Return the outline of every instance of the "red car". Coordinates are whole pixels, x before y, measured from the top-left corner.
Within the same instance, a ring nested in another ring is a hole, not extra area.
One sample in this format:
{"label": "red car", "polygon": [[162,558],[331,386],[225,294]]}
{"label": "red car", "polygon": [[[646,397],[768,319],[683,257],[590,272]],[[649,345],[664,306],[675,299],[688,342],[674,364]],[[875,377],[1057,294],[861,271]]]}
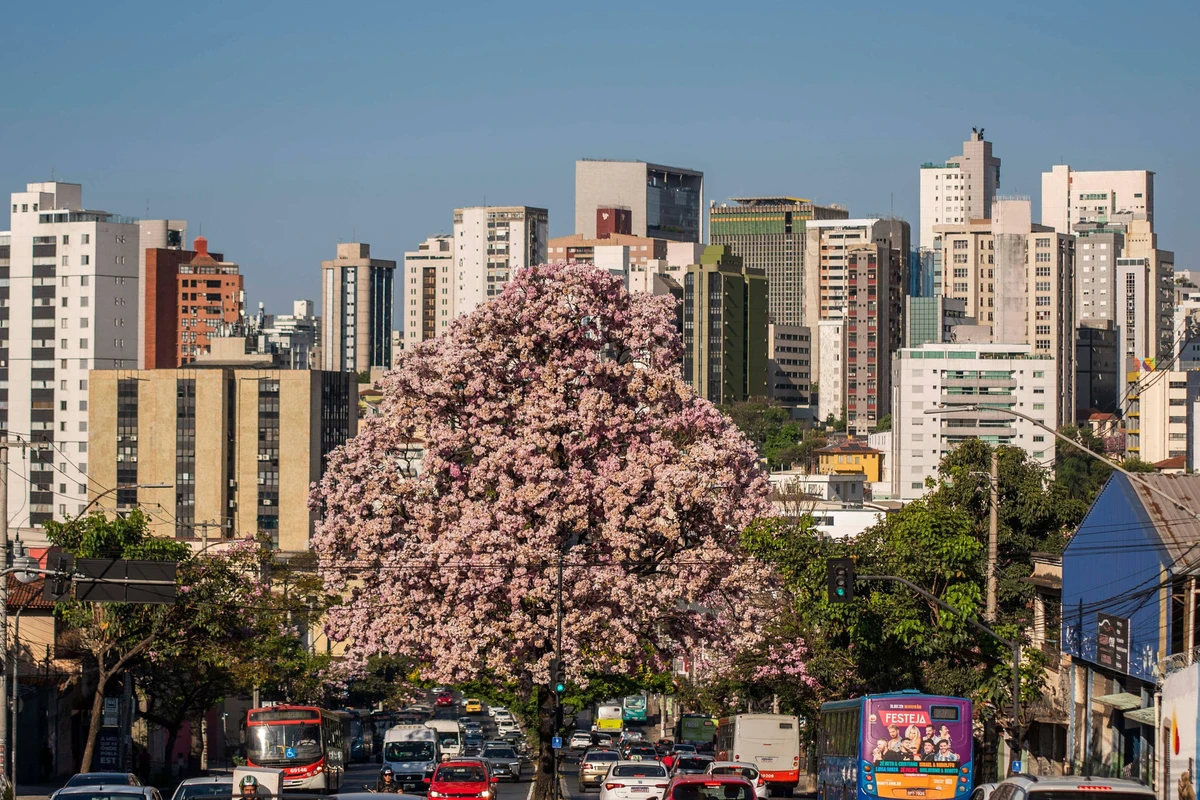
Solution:
{"label": "red car", "polygon": [[449,692],[441,692],[436,697],[435,704],[439,707],[447,707],[453,705],[453,695]]}
{"label": "red car", "polygon": [[743,777],[736,775],[679,775],[671,779],[662,800],[757,800],[754,786]]}
{"label": "red car", "polygon": [[441,763],[437,768],[429,784],[428,797],[432,800],[439,800],[443,798],[480,798],[484,800],[495,800],[497,778],[491,776],[486,764],[483,760],[460,759]]}

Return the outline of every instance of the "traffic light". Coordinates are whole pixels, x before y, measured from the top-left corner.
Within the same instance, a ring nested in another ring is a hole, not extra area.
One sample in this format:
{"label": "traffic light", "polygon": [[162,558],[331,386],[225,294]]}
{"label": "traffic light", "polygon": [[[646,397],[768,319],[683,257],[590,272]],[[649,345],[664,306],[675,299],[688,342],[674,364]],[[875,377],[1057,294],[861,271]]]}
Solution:
{"label": "traffic light", "polygon": [[72,583],[70,575],[74,568],[74,559],[71,554],[61,553],[51,553],[47,558],[47,568],[52,573],[45,576],[43,591],[43,597],[46,601],[55,602],[65,599],[69,599]]}
{"label": "traffic light", "polygon": [[552,659],[549,668],[549,679],[552,689],[556,695],[561,695],[565,689],[564,677],[562,673],[560,662],[556,659]]}
{"label": "traffic light", "polygon": [[835,558],[827,560],[827,573],[828,599],[830,603],[841,603],[850,602],[854,598],[855,567],[854,560],[850,558]]}

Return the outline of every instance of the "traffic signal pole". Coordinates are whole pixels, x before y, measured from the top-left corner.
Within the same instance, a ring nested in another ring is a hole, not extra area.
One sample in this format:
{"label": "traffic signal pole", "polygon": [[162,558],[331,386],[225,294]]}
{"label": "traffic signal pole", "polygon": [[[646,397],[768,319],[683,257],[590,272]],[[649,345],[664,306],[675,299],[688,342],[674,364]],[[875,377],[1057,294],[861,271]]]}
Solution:
{"label": "traffic signal pole", "polygon": [[[563,682],[562,645],[564,611],[563,606],[563,555],[560,551],[557,567],[557,596],[555,657],[553,667],[550,671],[550,688],[554,692],[555,706],[554,725],[551,736],[557,735],[561,732],[563,715],[561,691],[560,686]],[[559,752],[552,748],[554,770],[553,775],[554,786],[553,797],[558,800],[560,796]]]}

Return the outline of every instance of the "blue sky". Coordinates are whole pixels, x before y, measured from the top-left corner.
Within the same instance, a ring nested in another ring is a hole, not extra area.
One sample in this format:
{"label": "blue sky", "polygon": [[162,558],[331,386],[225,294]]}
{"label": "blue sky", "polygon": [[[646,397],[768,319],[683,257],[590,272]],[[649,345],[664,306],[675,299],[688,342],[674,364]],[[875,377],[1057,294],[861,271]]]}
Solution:
{"label": "blue sky", "polygon": [[1196,194],[1183,188],[1200,183],[1200,139],[1197,135],[1200,61],[1192,38],[1200,27],[1200,2],[909,3],[772,1],[441,3],[389,2],[18,3],[6,10],[0,64],[0,189],[6,193],[51,176],[84,184],[86,206],[143,217],[183,217],[246,272],[248,303],[283,312],[294,298],[319,299],[319,262],[352,237],[371,243],[375,256],[397,259],[428,235],[450,229],[453,207],[485,203],[547,206],[553,236],[573,232],[573,162],[580,157],[636,158],[704,170],[708,198],[780,193],[845,204],[855,216],[894,211],[918,226],[919,163],[954,156],[973,125],[984,125],[1002,161],[1002,193],[1040,196],[1040,172],[1064,160],[1077,169],[1154,169],[1160,247],[1176,250],[1178,268],[1197,267]]}

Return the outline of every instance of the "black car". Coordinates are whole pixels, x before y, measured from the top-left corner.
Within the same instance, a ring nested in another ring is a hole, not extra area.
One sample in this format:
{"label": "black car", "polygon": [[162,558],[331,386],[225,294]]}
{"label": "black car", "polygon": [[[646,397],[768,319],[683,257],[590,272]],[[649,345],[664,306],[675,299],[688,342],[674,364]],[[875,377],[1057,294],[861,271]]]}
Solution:
{"label": "black car", "polygon": [[683,755],[678,758],[673,766],[671,774],[673,777],[677,775],[694,775],[705,774],[709,765],[715,760],[710,756],[690,755]]}

